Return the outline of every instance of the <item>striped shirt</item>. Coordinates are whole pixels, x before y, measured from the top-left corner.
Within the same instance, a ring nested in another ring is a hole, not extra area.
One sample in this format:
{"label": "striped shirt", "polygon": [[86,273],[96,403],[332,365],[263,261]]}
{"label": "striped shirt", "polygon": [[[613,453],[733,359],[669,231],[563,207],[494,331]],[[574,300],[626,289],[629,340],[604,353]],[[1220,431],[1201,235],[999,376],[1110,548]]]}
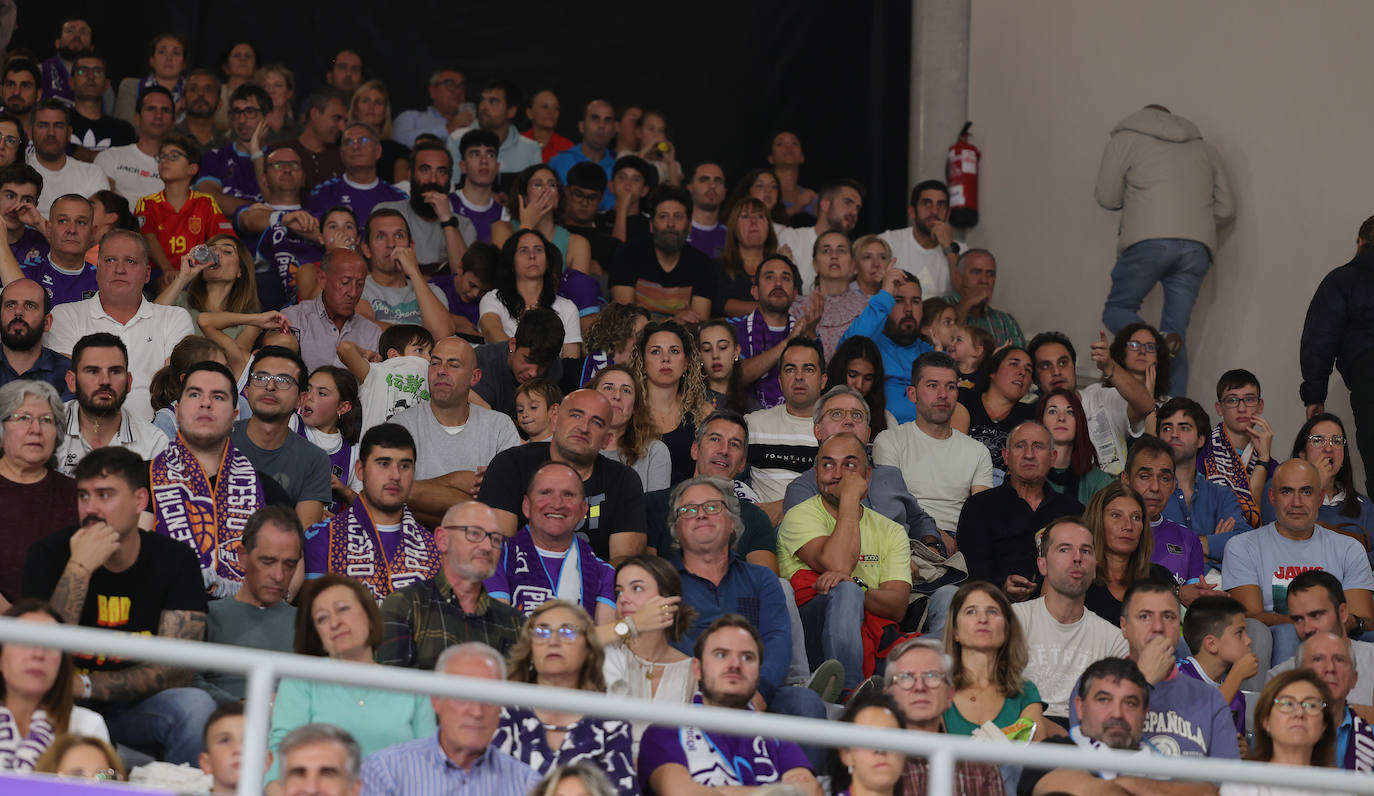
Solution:
{"label": "striped shirt", "polygon": [[490,747],[467,769],[455,765],[443,752],[436,735],[388,747],[367,757],[362,764],[362,791],[370,796],[422,796],[459,793],[486,796],[524,796],[538,782],[539,776],[525,764],[505,753]]}
{"label": "striped shirt", "polygon": [[378,663],[430,670],[443,650],[450,646],[471,641],[482,641],[505,655],[514,643],[524,623],[524,616],[510,606],[492,599],[483,588],[479,594],[476,613],[466,613],[441,569],[433,578],[410,584],[389,594],[381,605],[384,627],[383,639],[374,656]]}
{"label": "striped shirt", "polygon": [[751,485],[757,493],[759,502],[770,502],[782,499],[789,483],[813,466],[818,447],[815,435],[813,419],[809,411],[806,417],[798,417],[788,413],[786,403],[774,407],[753,412],[745,416],[749,431],[748,458],[751,470]]}

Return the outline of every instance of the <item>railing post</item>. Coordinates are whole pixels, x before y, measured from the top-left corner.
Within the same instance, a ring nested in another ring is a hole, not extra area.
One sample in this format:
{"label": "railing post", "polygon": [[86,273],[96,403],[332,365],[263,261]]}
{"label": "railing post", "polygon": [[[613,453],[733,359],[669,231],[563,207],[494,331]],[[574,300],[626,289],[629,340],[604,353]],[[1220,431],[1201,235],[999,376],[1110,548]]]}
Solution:
{"label": "railing post", "polygon": [[266,759],[270,726],[270,710],[276,678],[274,668],[269,664],[260,664],[249,673],[247,679],[241,760],[237,796],[256,796],[262,793],[267,766]]}
{"label": "railing post", "polygon": [[929,769],[929,776],[927,784],[927,793],[931,796],[952,796],[954,779],[955,758],[952,750],[945,748],[939,748],[928,757]]}

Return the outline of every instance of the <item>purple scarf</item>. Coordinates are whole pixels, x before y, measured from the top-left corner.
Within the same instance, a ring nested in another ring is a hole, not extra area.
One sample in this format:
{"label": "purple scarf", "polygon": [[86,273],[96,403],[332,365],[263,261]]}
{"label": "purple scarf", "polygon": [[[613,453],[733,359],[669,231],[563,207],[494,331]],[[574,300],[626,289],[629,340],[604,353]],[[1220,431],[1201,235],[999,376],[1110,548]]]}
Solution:
{"label": "purple scarf", "polygon": [[441,557],[431,533],[415,520],[408,508],[404,509],[397,548],[389,556],[361,497],[358,497],[348,512],[335,515],[328,523],[327,571],[346,575],[364,583],[379,603],[391,592],[412,583],[433,577],[440,569]]}
{"label": "purple scarf", "polygon": [[[553,582],[533,541],[530,529],[526,526],[508,540],[501,565],[506,570],[512,606],[527,616],[546,601],[553,599],[561,599],[579,604],[591,614],[595,613],[597,601],[597,580],[602,564],[588,546],[574,535],[571,554],[564,559],[558,583]],[[580,594],[564,593],[575,574],[580,588]],[[577,573],[570,571],[569,567],[577,567]]]}
{"label": "purple scarf", "polygon": [[1357,715],[1347,706],[1346,710],[1352,720],[1351,735],[1347,743],[1344,758],[1340,763],[1343,769],[1368,773],[1374,771],[1374,726],[1364,720]]}

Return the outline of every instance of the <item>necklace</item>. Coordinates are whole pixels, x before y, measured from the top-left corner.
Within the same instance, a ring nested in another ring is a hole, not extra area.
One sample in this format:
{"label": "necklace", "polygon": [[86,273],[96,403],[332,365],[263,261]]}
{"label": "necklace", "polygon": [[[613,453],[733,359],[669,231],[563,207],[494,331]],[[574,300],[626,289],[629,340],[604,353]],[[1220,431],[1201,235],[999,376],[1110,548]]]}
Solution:
{"label": "necklace", "polygon": [[646,680],[652,681],[656,675],[655,669],[659,667],[666,667],[667,662],[660,662],[643,658],[627,645],[627,649],[638,664],[645,669],[644,674]]}

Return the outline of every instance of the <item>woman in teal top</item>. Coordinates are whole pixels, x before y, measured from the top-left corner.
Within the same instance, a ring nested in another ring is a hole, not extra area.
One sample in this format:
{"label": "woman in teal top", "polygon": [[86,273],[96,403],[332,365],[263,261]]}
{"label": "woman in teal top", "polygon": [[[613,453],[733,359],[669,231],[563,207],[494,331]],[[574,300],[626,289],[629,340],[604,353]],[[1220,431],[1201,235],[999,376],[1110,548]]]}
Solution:
{"label": "woman in teal top", "polygon": [[[508,206],[509,220],[493,221],[491,242],[499,248],[517,230],[524,228],[538,229],[560,252],[566,267],[586,274],[590,272],[590,244],[583,236],[571,233],[568,229],[556,223],[562,200],[562,187],[556,172],[541,164],[535,164],[518,173],[512,182]],[[609,267],[609,263],[602,263],[603,267]]]}
{"label": "woman in teal top", "polygon": [[998,587],[983,581],[971,581],[961,586],[952,600],[944,633],[945,648],[953,660],[953,702],[943,715],[946,731],[951,734],[968,735],[988,720],[1002,729],[1026,717],[1037,725],[1035,740],[1040,740],[1047,734],[1063,734],[1056,724],[1044,720],[1043,707],[1036,685],[1020,676],[1028,662],[1028,647],[1022,630],[1008,600]]}
{"label": "woman in teal top", "polygon": [[1035,407],[1035,418],[1050,431],[1053,442],[1052,467],[1046,478],[1049,485],[1057,491],[1075,496],[1079,503],[1086,506],[1096,492],[1116,479],[1098,467],[1099,459],[1089,434],[1085,410],[1076,393],[1071,390],[1061,388],[1052,391],[1042,397]]}
{"label": "woman in teal top", "polygon": [[[434,735],[436,731],[435,713],[428,697],[421,695],[310,681],[283,679],[279,685],[274,705],[269,741],[272,751],[294,728],[319,721],[341,727],[353,735],[367,755],[392,745]],[[299,597],[294,652],[374,665],[373,652],[382,639],[383,624],[379,609],[366,586],[355,580],[333,573],[307,581]],[[269,783],[278,778],[280,755],[266,776]]]}

